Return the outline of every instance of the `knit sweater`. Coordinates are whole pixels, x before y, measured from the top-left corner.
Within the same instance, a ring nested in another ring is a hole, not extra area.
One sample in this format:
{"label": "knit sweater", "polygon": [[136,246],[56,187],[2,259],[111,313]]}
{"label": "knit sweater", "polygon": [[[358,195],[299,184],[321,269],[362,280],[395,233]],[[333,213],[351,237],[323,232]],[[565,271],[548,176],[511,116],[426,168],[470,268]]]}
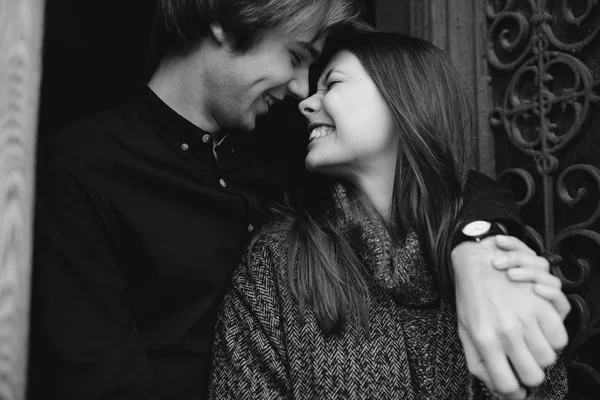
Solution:
{"label": "knit sweater", "polygon": [[[329,335],[323,332],[310,308],[300,319],[297,305],[290,292],[284,260],[287,256],[286,232],[269,233],[259,238],[234,274],[232,288],[226,295],[216,327],[211,381],[209,391],[211,399],[420,399],[490,399],[494,397],[480,383],[469,374],[458,334],[456,314],[446,299],[436,294],[431,274],[424,261],[416,234],[410,232],[399,246],[392,246],[389,236],[382,236],[378,226],[368,221],[354,223],[343,208],[344,195],[343,191],[337,193],[338,205],[345,217],[345,231],[366,267],[370,298],[370,336],[357,335],[355,324],[347,324],[341,334]],[[529,399],[563,399],[566,394],[566,371],[561,361],[546,371],[546,381]],[[383,263],[383,253],[392,251],[394,262]]]}

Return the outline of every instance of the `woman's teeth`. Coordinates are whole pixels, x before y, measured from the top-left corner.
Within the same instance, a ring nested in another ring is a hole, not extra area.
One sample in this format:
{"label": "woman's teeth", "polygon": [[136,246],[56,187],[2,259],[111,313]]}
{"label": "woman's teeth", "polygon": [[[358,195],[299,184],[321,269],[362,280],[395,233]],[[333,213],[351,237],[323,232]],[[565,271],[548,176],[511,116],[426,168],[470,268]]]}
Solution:
{"label": "woman's teeth", "polygon": [[311,141],[318,138],[324,137],[334,132],[336,130],[332,127],[328,126],[321,126],[314,128],[311,132],[309,137],[309,141]]}

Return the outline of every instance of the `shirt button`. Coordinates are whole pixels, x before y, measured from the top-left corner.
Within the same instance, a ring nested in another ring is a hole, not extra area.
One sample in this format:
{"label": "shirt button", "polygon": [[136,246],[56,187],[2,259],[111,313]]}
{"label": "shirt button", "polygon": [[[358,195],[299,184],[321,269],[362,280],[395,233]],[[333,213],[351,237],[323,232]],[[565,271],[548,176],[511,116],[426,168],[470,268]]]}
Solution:
{"label": "shirt button", "polygon": [[219,183],[223,188],[227,187],[227,184],[224,179],[221,178],[219,181]]}
{"label": "shirt button", "polygon": [[202,142],[206,144],[208,144],[211,140],[212,139],[210,134],[204,134],[202,137]]}
{"label": "shirt button", "polygon": [[189,149],[189,145],[187,143],[183,143],[181,146],[181,148],[183,151],[187,151]]}
{"label": "shirt button", "polygon": [[254,231],[254,227],[253,224],[249,224],[248,227],[248,232],[252,232]]}

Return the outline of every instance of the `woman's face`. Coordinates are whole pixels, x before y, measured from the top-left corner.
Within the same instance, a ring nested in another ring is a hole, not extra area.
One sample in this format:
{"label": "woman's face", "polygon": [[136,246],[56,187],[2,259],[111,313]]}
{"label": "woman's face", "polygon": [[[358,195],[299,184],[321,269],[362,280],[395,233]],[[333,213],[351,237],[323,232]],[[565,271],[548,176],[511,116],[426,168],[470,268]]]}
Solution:
{"label": "woman's face", "polygon": [[354,180],[381,173],[389,174],[390,169],[394,170],[398,143],[394,120],[388,107],[376,86],[363,68],[357,57],[349,51],[344,50],[337,53],[324,70],[318,81],[317,92],[299,104],[299,109],[308,121],[309,137],[308,152],[305,163],[308,170],[319,173]]}

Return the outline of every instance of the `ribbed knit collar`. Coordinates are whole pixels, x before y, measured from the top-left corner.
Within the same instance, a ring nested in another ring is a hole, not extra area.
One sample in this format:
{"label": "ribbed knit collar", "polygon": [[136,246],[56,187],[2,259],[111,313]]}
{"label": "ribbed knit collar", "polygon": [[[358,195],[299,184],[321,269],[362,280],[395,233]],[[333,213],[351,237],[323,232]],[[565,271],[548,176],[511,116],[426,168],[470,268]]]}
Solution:
{"label": "ribbed knit collar", "polygon": [[364,218],[358,219],[352,215],[346,188],[342,183],[335,183],[333,193],[334,201],[342,229],[358,256],[372,275],[374,283],[378,286],[392,293],[398,303],[418,307],[428,307],[439,300],[439,296],[435,289],[431,272],[424,260],[419,239],[414,231],[410,230],[400,243],[393,243],[388,231],[381,222]]}

